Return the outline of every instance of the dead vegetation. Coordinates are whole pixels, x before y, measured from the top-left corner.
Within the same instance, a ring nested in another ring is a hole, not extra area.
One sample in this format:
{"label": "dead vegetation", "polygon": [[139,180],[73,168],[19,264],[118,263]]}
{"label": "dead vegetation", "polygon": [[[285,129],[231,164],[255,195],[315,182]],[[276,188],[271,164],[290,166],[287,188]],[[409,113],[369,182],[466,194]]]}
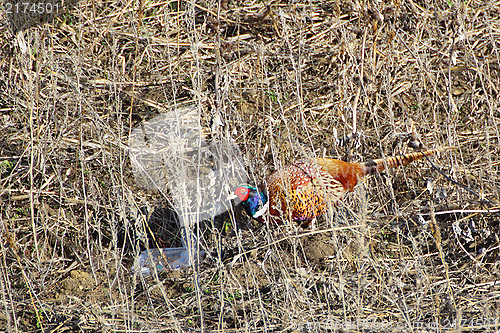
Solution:
{"label": "dead vegetation", "polygon": [[[15,2],[4,1],[0,31],[0,216],[2,241],[0,330],[9,331],[285,331],[384,331],[453,330],[498,331],[499,321],[499,170],[500,4],[477,1],[405,2],[322,1],[318,2],[195,2],[154,0],[149,2],[92,1],[52,3],[60,11],[24,16],[16,12]],[[244,154],[251,184],[259,183],[265,175],[284,164],[303,156],[332,156],[357,161],[413,151],[407,144],[421,143],[427,147],[458,147],[430,160],[458,186],[425,161],[369,179],[319,222],[319,229],[303,234],[281,227],[256,226],[238,210],[208,222],[201,229],[208,254],[197,271],[171,272],[145,280],[129,274],[139,237],[134,227],[140,219],[149,222],[151,246],[179,246],[177,219],[166,197],[140,188],[134,181],[126,148],[131,130],[160,114],[188,104],[198,108],[208,141],[235,140]]]}

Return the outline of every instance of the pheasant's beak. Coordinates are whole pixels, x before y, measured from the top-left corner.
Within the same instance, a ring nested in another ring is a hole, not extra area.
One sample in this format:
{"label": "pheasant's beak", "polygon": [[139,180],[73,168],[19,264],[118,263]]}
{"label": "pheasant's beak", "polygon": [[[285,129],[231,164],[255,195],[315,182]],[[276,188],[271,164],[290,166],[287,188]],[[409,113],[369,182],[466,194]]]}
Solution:
{"label": "pheasant's beak", "polygon": [[228,200],[233,200],[239,197],[235,194],[231,194],[233,195],[229,195],[228,198],[227,196]]}

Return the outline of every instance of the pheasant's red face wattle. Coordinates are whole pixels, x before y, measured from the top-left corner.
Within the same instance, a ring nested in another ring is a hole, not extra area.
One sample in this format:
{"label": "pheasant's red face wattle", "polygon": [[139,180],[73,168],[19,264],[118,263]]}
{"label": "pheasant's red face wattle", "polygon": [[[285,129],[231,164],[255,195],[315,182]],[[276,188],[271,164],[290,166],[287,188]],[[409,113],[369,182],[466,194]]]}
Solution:
{"label": "pheasant's red face wattle", "polygon": [[237,195],[241,201],[245,201],[248,200],[249,194],[250,192],[248,188],[244,187],[239,187],[235,189],[235,195]]}

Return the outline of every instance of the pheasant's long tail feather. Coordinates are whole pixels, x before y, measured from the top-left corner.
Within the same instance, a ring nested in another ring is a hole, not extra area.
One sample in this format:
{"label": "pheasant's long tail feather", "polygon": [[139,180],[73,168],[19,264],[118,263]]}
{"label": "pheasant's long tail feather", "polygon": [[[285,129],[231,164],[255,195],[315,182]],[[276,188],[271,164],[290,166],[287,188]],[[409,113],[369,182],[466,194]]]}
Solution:
{"label": "pheasant's long tail feather", "polygon": [[407,165],[426,156],[432,155],[446,150],[455,149],[454,147],[448,147],[446,148],[440,148],[434,149],[397,156],[390,157],[385,159],[378,159],[369,161],[362,163],[364,167],[362,172],[363,176],[373,174],[391,168],[395,168]]}

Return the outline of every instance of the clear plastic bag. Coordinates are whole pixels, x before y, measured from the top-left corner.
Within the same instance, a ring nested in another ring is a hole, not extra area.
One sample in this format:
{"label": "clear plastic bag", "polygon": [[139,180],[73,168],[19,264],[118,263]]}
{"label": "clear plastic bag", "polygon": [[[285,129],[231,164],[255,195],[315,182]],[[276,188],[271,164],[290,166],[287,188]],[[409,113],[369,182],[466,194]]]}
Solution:
{"label": "clear plastic bag", "polygon": [[[143,251],[135,261],[132,272],[141,274],[144,276],[148,276],[155,273],[155,266],[157,274],[158,273],[165,271],[184,269],[190,267],[189,252],[187,248],[181,247],[177,248],[173,248],[151,249]],[[198,258],[203,259],[205,251],[200,250],[198,255],[193,252],[194,266],[198,263]]]}
{"label": "clear plastic bag", "polygon": [[[133,130],[129,143],[129,155],[136,183],[141,187],[160,192],[164,197],[168,197],[178,215],[182,233],[182,248],[150,249],[141,253],[132,269],[132,273],[139,272],[145,275],[153,274],[155,266],[157,271],[175,270],[194,266],[205,253],[199,249],[199,236],[194,233],[195,228],[201,221],[208,220],[230,209],[231,205],[229,194],[236,185],[246,183],[247,177],[244,161],[238,147],[230,138],[222,136],[222,132],[212,133],[211,141],[207,142],[205,133],[201,126],[200,110],[196,107],[177,108],[143,123]],[[142,223],[137,223],[140,235],[147,235]]]}

